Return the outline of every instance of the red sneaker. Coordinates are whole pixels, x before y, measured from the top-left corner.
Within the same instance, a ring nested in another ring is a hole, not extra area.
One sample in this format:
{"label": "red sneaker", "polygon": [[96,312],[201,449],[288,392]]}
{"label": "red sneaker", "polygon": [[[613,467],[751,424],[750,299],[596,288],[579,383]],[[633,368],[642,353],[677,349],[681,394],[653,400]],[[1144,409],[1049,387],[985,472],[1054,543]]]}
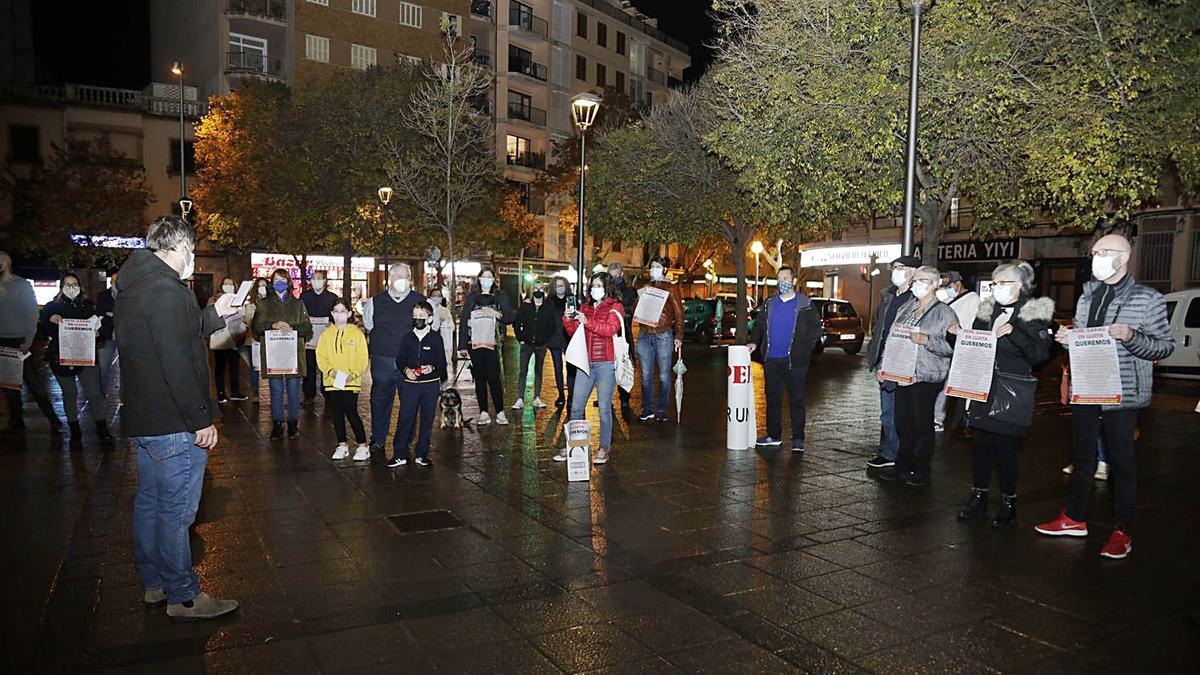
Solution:
{"label": "red sneaker", "polygon": [[1100,556],[1111,559],[1122,559],[1128,556],[1132,549],[1132,539],[1120,529],[1114,529],[1105,545],[1102,549]]}
{"label": "red sneaker", "polygon": [[1082,522],[1076,521],[1067,516],[1064,509],[1057,518],[1049,522],[1035,526],[1035,530],[1040,533],[1051,536],[1059,536],[1086,537],[1088,533],[1086,522]]}

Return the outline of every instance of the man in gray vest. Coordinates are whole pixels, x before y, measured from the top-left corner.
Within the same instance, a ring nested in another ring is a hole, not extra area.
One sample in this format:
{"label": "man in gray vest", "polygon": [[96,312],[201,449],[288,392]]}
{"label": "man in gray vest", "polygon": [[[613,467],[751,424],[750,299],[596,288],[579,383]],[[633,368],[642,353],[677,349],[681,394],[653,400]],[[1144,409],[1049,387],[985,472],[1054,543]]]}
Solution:
{"label": "man in gray vest", "polygon": [[388,289],[363,302],[363,323],[369,337],[369,349],[372,384],[370,397],[371,413],[371,452],[383,455],[393,410],[397,395],[401,374],[396,364],[401,338],[413,329],[412,310],[415,305],[426,300],[425,296],[412,290],[412,270],[407,263],[400,263],[390,266]]}

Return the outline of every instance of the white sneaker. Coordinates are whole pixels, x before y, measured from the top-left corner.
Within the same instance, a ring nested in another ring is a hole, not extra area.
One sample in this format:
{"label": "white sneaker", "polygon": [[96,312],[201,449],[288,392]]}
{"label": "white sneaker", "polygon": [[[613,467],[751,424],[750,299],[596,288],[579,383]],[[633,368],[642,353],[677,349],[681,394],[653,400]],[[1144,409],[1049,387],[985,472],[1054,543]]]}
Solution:
{"label": "white sneaker", "polygon": [[548,407],[546,403],[544,403],[538,396],[533,403],[534,408],[540,409]]}
{"label": "white sneaker", "polygon": [[499,425],[508,425],[509,423],[503,411],[501,411],[496,414],[495,422]]}
{"label": "white sneaker", "polygon": [[[489,425],[491,422],[491,418],[487,412],[482,412],[479,417],[476,421],[476,425],[479,426]],[[498,414],[498,418],[499,417],[502,413]]]}
{"label": "white sneaker", "polygon": [[371,453],[368,445],[363,444],[358,446],[353,457],[353,461],[368,461],[371,457]]}
{"label": "white sneaker", "polygon": [[349,450],[347,444],[339,444],[336,448],[332,456],[332,460],[342,460],[346,459],[349,455]]}
{"label": "white sneaker", "polygon": [[1073,464],[1070,464],[1063,467],[1062,472],[1063,474],[1070,475],[1073,473]]}
{"label": "white sneaker", "polygon": [[564,449],[560,449],[558,453],[552,457],[552,460],[556,462],[566,462],[568,458],[568,451],[565,447]]}
{"label": "white sneaker", "polygon": [[1107,480],[1108,476],[1108,464],[1105,462],[1098,462],[1096,471],[1093,476],[1095,480]]}
{"label": "white sneaker", "polygon": [[522,398],[518,398],[512,406],[512,410],[520,410],[524,408],[524,402]]}

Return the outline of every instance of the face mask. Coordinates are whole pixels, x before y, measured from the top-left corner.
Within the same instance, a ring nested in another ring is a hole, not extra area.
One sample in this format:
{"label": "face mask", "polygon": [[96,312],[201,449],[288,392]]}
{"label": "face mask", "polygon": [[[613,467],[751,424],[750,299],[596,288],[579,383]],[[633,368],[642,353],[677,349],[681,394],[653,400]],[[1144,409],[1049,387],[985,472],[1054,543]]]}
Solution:
{"label": "face mask", "polygon": [[532,295],[532,297],[536,300],[540,300],[544,299],[545,295],[544,292],[540,291],[535,291]]}
{"label": "face mask", "polygon": [[1116,257],[1100,256],[1092,256],[1092,272],[1094,277],[1098,280],[1103,281],[1109,278],[1115,274],[1117,270],[1115,264]]}
{"label": "face mask", "polygon": [[995,285],[992,290],[993,295],[996,301],[1002,305],[1008,305],[1013,303],[1016,299],[1017,295],[1017,291],[1008,285]]}
{"label": "face mask", "polygon": [[437,307],[441,305],[442,298],[438,297],[429,297],[429,301],[433,307]]}
{"label": "face mask", "polygon": [[323,291],[326,286],[326,281],[321,279],[314,279],[311,283],[314,290],[319,293]]}
{"label": "face mask", "polygon": [[940,287],[936,292],[937,299],[944,303],[948,303],[951,298],[950,292],[946,289]]}
{"label": "face mask", "polygon": [[397,293],[403,294],[408,292],[411,286],[410,280],[406,278],[398,278],[391,283]]}
{"label": "face mask", "polygon": [[567,288],[559,286],[555,290],[556,295],[561,298],[566,296]]}
{"label": "face mask", "polygon": [[427,319],[423,318],[414,318],[413,321],[414,328],[417,330],[421,330],[425,329],[427,323]]}
{"label": "face mask", "polygon": [[595,302],[599,302],[604,299],[605,295],[605,290],[601,287],[591,287],[591,297]]}
{"label": "face mask", "polygon": [[181,280],[185,280],[191,277],[194,271],[194,264],[195,258],[194,251],[190,250],[186,250],[184,254],[185,258],[184,268],[180,273]]}
{"label": "face mask", "polygon": [[778,286],[780,294],[788,294],[792,293],[795,289],[794,283],[784,282],[779,282]]}
{"label": "face mask", "polygon": [[223,293],[234,293],[236,289],[233,284],[223,284],[222,289]]}
{"label": "face mask", "polygon": [[289,290],[289,282],[282,280],[277,280],[273,282],[273,288],[277,294],[283,294]]}
{"label": "face mask", "polygon": [[619,276],[614,276],[613,279],[614,284],[619,285],[621,285],[624,281],[623,275]]}
{"label": "face mask", "polygon": [[63,295],[69,299],[73,300],[78,297],[80,293],[80,289],[77,287],[64,287],[62,291]]}
{"label": "face mask", "polygon": [[663,273],[663,269],[659,267],[652,267],[650,270],[650,276],[653,281],[661,281],[664,275]]}
{"label": "face mask", "polygon": [[259,285],[257,291],[258,297],[263,298],[267,297],[268,291],[265,286]]}
{"label": "face mask", "polygon": [[926,282],[913,282],[911,289],[915,298],[925,298],[931,289],[931,285]]}
{"label": "face mask", "polygon": [[349,317],[349,313],[343,312],[332,312],[332,317],[336,326],[340,328],[345,327],[348,322]]}
{"label": "face mask", "polygon": [[891,277],[892,285],[899,287],[904,285],[908,279],[908,273],[904,270],[893,270],[891,273]]}
{"label": "face mask", "polygon": [[492,278],[481,278],[479,281],[481,289],[486,292],[492,288],[494,281]]}

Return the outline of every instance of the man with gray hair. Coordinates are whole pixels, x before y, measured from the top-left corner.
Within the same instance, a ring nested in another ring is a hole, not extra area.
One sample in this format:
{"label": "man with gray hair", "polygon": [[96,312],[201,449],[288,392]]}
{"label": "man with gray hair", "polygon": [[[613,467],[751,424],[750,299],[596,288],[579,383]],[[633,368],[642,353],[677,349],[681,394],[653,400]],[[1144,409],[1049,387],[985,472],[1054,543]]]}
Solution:
{"label": "man with gray hair", "polygon": [[[13,273],[13,261],[7,252],[0,251],[0,346],[15,349],[25,356],[23,366],[23,380],[40,409],[49,422],[52,433],[61,434],[61,424],[49,400],[44,371],[44,358],[29,356],[37,332],[38,310],[35,294],[29,281]],[[20,389],[3,389],[9,412],[8,432],[18,432],[25,428],[21,393]]]}
{"label": "man with gray hair", "polygon": [[[370,398],[371,412],[371,453],[383,453],[402,374],[396,365],[401,338],[413,329],[412,310],[418,303],[426,301],[426,297],[412,289],[412,268],[404,262],[389,267],[389,283],[386,290],[371,297],[363,303],[363,323],[367,332],[372,382]],[[431,327],[435,332],[441,328],[439,324]]]}
{"label": "man with gray hair", "polygon": [[218,416],[210,396],[207,337],[226,325],[223,318],[235,315],[232,292],[221,295],[213,305],[202,311],[185,281],[194,271],[194,230],[178,216],[162,216],[149,225],[145,249],[134,251],[119,272],[114,314],[122,329],[116,333],[121,360],[122,417],[125,431],[136,451],[138,460],[138,485],[133,508],[134,555],[147,606],[167,606],[167,615],[178,622],[211,619],[237,610],[237,601],[214,598],[201,591],[192,563],[188,532],[199,506],[208,450],[216,445],[218,434],[213,423]]}

